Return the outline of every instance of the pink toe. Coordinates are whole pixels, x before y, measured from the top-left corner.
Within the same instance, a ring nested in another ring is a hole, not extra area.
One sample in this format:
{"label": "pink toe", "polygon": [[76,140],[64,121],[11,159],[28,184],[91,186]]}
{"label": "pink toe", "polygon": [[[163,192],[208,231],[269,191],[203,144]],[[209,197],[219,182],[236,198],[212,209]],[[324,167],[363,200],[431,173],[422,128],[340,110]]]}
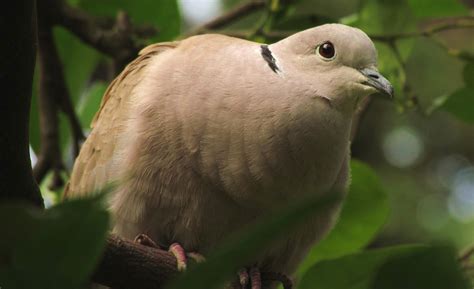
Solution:
{"label": "pink toe", "polygon": [[257,267],[253,266],[255,267],[251,267],[250,271],[251,285],[251,289],[261,289],[262,287],[261,276],[260,271]]}
{"label": "pink toe", "polygon": [[168,251],[173,254],[176,258],[178,271],[185,271],[187,267],[187,261],[186,254],[184,249],[181,245],[177,243],[172,243],[174,244],[171,244]]}

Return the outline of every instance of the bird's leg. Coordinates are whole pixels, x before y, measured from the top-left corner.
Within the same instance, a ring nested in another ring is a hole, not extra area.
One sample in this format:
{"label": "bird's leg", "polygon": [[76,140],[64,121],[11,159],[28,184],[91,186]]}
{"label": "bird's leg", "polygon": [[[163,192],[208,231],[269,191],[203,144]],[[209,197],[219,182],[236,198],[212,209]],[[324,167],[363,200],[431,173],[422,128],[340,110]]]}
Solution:
{"label": "bird's leg", "polygon": [[[192,252],[186,253],[183,247],[178,243],[173,243],[168,247],[168,251],[175,256],[177,263],[177,269],[181,272],[186,270],[188,262],[188,258],[192,259],[197,263],[201,263],[205,261],[205,257],[198,253]],[[140,234],[136,236],[134,241],[145,246],[156,248],[163,248],[155,243],[151,238],[144,234]]]}
{"label": "bird's leg", "polygon": [[281,283],[284,289],[293,289],[293,283],[291,279],[286,275],[282,273],[274,272],[262,272],[257,266],[253,266],[249,268],[243,268],[238,271],[238,279],[237,283],[233,283],[232,288],[249,289],[262,289],[265,284],[265,288],[276,288],[270,285],[276,281]]}

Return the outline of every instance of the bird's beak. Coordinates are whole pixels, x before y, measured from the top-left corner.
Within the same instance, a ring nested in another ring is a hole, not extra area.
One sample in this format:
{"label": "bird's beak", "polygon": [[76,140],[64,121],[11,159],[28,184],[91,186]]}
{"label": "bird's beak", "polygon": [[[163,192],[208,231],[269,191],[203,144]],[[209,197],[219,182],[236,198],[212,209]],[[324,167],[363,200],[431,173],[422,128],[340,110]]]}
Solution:
{"label": "bird's beak", "polygon": [[364,84],[368,85],[373,87],[383,94],[387,95],[392,98],[394,93],[394,91],[393,87],[389,81],[377,71],[378,70],[368,68],[364,68],[364,69],[359,70],[365,77],[366,75],[366,81]]}

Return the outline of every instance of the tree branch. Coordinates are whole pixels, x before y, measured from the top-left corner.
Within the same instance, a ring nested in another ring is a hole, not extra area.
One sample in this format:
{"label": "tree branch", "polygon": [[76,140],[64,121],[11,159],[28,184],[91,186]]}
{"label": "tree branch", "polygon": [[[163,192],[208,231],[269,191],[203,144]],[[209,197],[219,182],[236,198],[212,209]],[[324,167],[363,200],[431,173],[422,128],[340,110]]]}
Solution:
{"label": "tree branch", "polygon": [[119,237],[115,235],[110,235],[107,240],[107,245],[102,259],[92,277],[92,281],[107,286],[118,289],[152,289],[163,288],[163,285],[178,274],[176,259],[172,254],[167,251],[142,245]]}
{"label": "tree branch", "polygon": [[37,185],[32,176],[29,149],[29,131],[28,127],[34,66],[36,50],[36,10],[34,1],[26,0],[19,0],[9,3],[8,8],[4,7],[0,12],[0,33],[4,40],[0,48],[0,84],[2,91],[0,110],[0,200],[20,200],[29,202],[39,207],[43,207],[43,202]]}
{"label": "tree branch", "polygon": [[[156,289],[163,288],[166,283],[179,275],[177,268],[176,257],[169,252],[155,247],[150,247],[128,240],[112,234],[108,236],[105,252],[92,277],[92,281],[96,283],[117,289]],[[284,289],[292,289],[292,282],[285,275],[273,272],[260,272],[263,284],[269,285],[280,281]],[[236,289],[242,289],[236,274],[236,278],[230,282],[230,287]],[[262,286],[266,288],[269,286]]]}
{"label": "tree branch", "polygon": [[41,0],[38,7],[39,22],[40,90],[39,96],[41,137],[41,150],[36,167],[32,170],[37,183],[41,182],[49,170],[53,169],[53,179],[50,185],[52,189],[63,186],[61,173],[64,169],[59,143],[58,120],[58,109],[66,114],[71,127],[73,142],[73,155],[77,156],[80,148],[80,144],[85,138],[78,118],[76,114],[66,85],[61,61],[59,57],[52,33],[52,26],[57,25],[62,25],[88,44],[100,51],[111,56],[114,60],[116,71],[121,70],[128,62],[134,58],[143,44],[138,42],[135,36],[147,36],[155,34],[156,30],[149,27],[133,28],[128,17],[124,12],[118,14],[116,20],[91,16],[79,9],[71,7],[62,0]]}
{"label": "tree branch", "polygon": [[157,29],[151,26],[144,26],[136,27],[131,25],[130,20],[127,14],[123,12],[119,12],[115,20],[109,18],[93,16],[77,8],[72,7],[62,0],[41,0],[43,8],[39,11],[51,20],[52,25],[59,25],[65,28],[82,40],[85,43],[93,47],[99,51],[113,58],[118,64],[117,71],[121,70],[126,64],[135,58],[139,50],[145,45],[141,39],[156,35]]}
{"label": "tree branch", "polygon": [[84,136],[78,119],[75,113],[66,85],[61,62],[53,37],[52,26],[48,19],[43,15],[39,15],[38,28],[39,50],[39,66],[40,74],[38,103],[39,101],[41,140],[41,150],[39,154],[38,161],[33,170],[33,174],[37,182],[40,183],[51,168],[54,175],[51,185],[51,189],[56,189],[64,185],[60,174],[64,169],[61,153],[59,135],[59,125],[58,112],[61,108],[67,115],[71,125],[75,142],[74,146],[77,154],[79,147],[79,142],[83,140]]}

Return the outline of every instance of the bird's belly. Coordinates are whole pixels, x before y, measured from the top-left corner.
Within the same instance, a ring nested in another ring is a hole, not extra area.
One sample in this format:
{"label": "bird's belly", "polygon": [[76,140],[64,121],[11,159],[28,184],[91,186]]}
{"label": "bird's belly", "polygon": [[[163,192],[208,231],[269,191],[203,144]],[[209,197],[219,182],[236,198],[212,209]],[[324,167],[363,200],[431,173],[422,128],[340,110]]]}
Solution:
{"label": "bird's belly", "polygon": [[161,195],[159,202],[154,202],[136,195],[134,197],[134,203],[142,207],[138,210],[143,213],[138,217],[133,215],[133,210],[129,210],[130,206],[121,206],[120,202],[130,204],[129,194],[123,194],[123,198],[115,198],[116,202],[112,204],[111,209],[114,216],[114,232],[126,238],[132,239],[139,234],[147,234],[160,245],[165,247],[177,241],[188,251],[195,251],[205,255],[217,247],[227,236],[253,222],[258,216],[259,212],[239,205],[224,193],[215,188],[209,187],[206,183],[201,186],[193,186],[192,191],[182,192],[178,198],[169,197],[174,194],[166,188],[159,192],[155,192],[154,196]]}
{"label": "bird's belly", "polygon": [[[144,211],[144,218],[131,222],[131,218],[116,211],[116,221],[114,231],[124,237],[132,239],[137,235],[143,233],[148,235],[159,244],[165,247],[174,242],[178,242],[188,251],[198,252],[206,256],[221,245],[225,241],[232,237],[235,232],[242,230],[264,216],[263,210],[256,210],[246,206],[241,206],[219,190],[200,192],[200,197],[191,198],[185,203],[162,203],[157,207],[147,207]],[[291,274],[313,244],[322,238],[332,226],[334,217],[339,207],[336,206],[325,212],[318,212],[292,233],[267,246],[251,263],[257,263],[265,269]]]}

